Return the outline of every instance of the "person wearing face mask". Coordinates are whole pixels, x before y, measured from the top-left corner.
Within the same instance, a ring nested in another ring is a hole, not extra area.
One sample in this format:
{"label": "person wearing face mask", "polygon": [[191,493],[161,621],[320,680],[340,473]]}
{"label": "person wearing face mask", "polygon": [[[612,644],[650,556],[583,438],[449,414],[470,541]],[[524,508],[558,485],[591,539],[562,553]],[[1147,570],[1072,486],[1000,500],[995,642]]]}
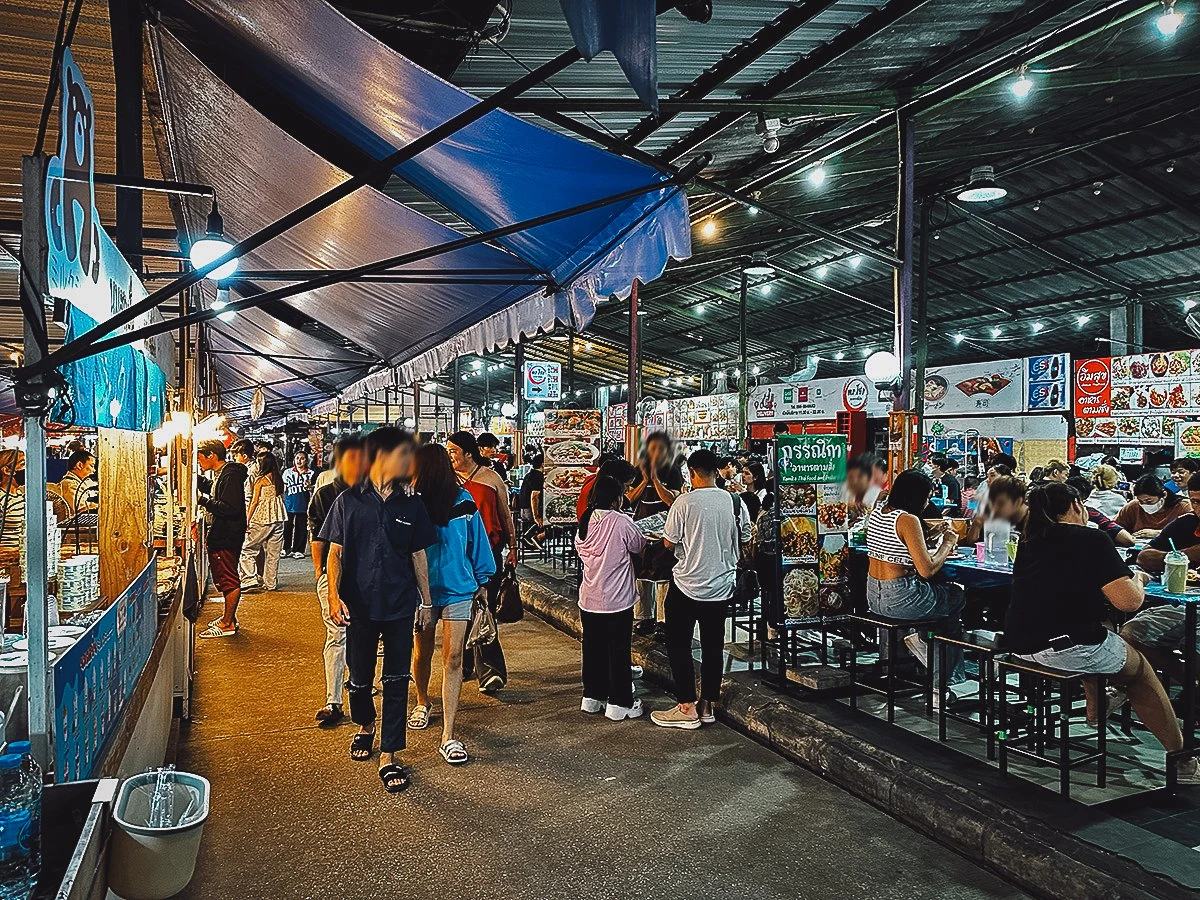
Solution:
{"label": "person wearing face mask", "polygon": [[1138,479],[1133,486],[1134,499],[1125,505],[1115,518],[1116,523],[1131,533],[1135,539],[1150,539],[1158,536],[1165,527],[1179,517],[1192,511],[1190,501],[1166,490],[1162,483],[1156,476],[1148,474]]}

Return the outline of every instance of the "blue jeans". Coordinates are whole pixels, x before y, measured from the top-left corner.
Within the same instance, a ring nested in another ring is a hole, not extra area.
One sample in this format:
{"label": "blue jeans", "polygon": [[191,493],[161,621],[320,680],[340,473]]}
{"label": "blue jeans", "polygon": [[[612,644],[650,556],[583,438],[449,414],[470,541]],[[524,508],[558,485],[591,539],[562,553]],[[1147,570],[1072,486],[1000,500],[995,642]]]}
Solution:
{"label": "blue jeans", "polygon": [[[870,576],[867,580],[867,599],[870,610],[877,614],[898,619],[917,619],[942,618],[943,622],[935,628],[936,632],[955,639],[963,638],[962,613],[965,602],[965,593],[959,585],[944,581],[930,582],[914,574],[885,582]],[[947,648],[947,660],[951,668],[949,684],[957,684],[966,680],[962,648]],[[934,662],[934,649],[930,647],[930,662]]]}

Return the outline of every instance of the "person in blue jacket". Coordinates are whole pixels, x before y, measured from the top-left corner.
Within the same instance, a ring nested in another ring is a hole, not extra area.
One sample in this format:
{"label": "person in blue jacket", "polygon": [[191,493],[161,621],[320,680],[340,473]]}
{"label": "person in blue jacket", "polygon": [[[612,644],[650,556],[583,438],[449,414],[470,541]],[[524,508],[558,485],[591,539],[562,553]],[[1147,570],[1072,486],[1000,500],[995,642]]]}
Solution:
{"label": "person in blue jacket", "polygon": [[435,614],[428,627],[417,631],[413,653],[413,678],[418,700],[407,722],[410,729],[424,729],[429,725],[431,705],[428,692],[437,620],[442,621],[442,689],[443,717],[442,738],[439,753],[448,764],[457,765],[467,762],[469,757],[464,744],[453,736],[463,677],[463,649],[474,600],[486,601],[486,585],[497,570],[483,519],[469,493],[460,486],[445,448],[436,444],[424,444],[416,452],[413,487],[424,502],[438,533],[438,542],[427,549],[431,597]]}

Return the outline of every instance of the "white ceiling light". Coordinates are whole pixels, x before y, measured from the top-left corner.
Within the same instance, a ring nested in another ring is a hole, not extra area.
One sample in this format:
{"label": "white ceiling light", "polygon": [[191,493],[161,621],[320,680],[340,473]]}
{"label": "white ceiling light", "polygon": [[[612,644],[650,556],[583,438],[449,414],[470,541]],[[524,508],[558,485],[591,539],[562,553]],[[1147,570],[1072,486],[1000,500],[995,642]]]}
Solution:
{"label": "white ceiling light", "polygon": [[[225,239],[223,231],[223,220],[218,210],[216,199],[214,197],[210,213],[207,218],[205,235],[192,243],[188,256],[194,268],[200,269],[227,253],[234,245]],[[237,270],[239,260],[234,258],[206,274],[207,279],[219,281],[232,275]]]}
{"label": "white ceiling light", "polygon": [[1078,316],[1077,321],[1078,326],[1082,327],[1088,323],[1091,320],[1091,316],[1087,314],[1082,315]]}
{"label": "white ceiling light", "polygon": [[231,310],[223,311],[229,304],[230,291],[228,287],[222,286],[218,286],[216,297],[212,304],[212,309],[218,312],[217,318],[224,322],[230,322],[236,317],[236,310]]}
{"label": "white ceiling light", "polygon": [[1183,300],[1183,308],[1185,313],[1190,311],[1197,306],[1197,300],[1190,298]]}
{"label": "white ceiling light", "polygon": [[810,183],[815,187],[821,187],[825,182],[827,175],[823,163],[818,163],[815,167],[810,170],[807,177]]}
{"label": "white ceiling light", "polygon": [[997,326],[992,326],[991,333],[993,338],[999,338],[1002,333],[1001,327]]}
{"label": "white ceiling light", "polygon": [[1028,77],[1026,65],[1022,64],[1018,70],[1017,77],[1010,85],[1010,89],[1014,96],[1019,100],[1024,100],[1034,87],[1034,82]]}
{"label": "white ceiling light", "polygon": [[1007,195],[1007,190],[997,184],[995,180],[994,170],[993,166],[980,166],[972,168],[969,182],[966,188],[957,194],[957,199],[966,202],[985,202],[1000,199]]}
{"label": "white ceiling light", "polygon": [[829,268],[827,265],[822,265],[817,268],[816,273],[819,278],[824,278],[828,274]]}
{"label": "white ceiling light", "polygon": [[507,401],[501,407],[501,411],[504,416],[509,417],[516,415],[517,411],[517,405],[511,401]]}
{"label": "white ceiling light", "polygon": [[1174,0],[1163,0],[1163,7],[1164,11],[1156,20],[1156,27],[1161,34],[1166,37],[1172,36],[1177,32],[1183,21],[1183,15],[1175,10]]}
{"label": "white ceiling light", "polygon": [[845,357],[845,352],[838,350],[834,355],[835,360],[843,360]]}
{"label": "white ceiling light", "polygon": [[761,285],[761,291],[764,296],[769,296],[773,286],[769,283],[764,283],[766,284]]}
{"label": "white ceiling light", "polygon": [[856,255],[850,258],[849,263],[851,267],[857,269],[861,264],[864,258],[860,255]]}
{"label": "white ceiling light", "polygon": [[878,384],[889,383],[895,380],[900,374],[900,363],[896,356],[889,351],[881,351],[871,355],[866,361],[864,368],[865,375],[872,382]]}
{"label": "white ceiling light", "polygon": [[955,344],[960,344],[965,339],[965,335],[961,332],[953,335],[953,339]]}
{"label": "white ceiling light", "polygon": [[756,276],[764,276],[773,274],[775,270],[770,264],[765,252],[759,251],[752,254],[750,263],[744,270],[747,275]]}
{"label": "white ceiling light", "polygon": [[1031,328],[1034,333],[1040,333],[1045,327],[1044,322],[1036,321],[1031,324]]}

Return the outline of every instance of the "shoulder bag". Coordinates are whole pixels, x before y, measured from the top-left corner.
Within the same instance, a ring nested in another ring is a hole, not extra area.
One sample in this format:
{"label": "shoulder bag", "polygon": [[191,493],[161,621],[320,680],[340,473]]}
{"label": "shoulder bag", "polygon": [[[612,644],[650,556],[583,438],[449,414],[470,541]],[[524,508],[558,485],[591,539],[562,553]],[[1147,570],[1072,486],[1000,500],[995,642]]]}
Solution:
{"label": "shoulder bag", "polygon": [[740,535],[740,498],[731,494],[733,516],[735,527],[734,531],[736,568],[734,591],[731,600],[731,605],[738,609],[748,609],[753,601],[759,594],[759,586],[757,574],[750,561],[743,557]]}

